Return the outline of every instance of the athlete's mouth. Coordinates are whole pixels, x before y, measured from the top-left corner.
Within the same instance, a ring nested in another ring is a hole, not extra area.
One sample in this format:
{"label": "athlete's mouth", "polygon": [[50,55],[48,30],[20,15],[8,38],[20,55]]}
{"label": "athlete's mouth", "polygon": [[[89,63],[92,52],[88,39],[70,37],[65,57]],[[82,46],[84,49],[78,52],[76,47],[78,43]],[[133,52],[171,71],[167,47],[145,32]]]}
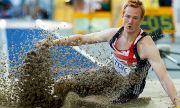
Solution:
{"label": "athlete's mouth", "polygon": [[129,29],[133,26],[130,25],[128,25],[127,28]]}

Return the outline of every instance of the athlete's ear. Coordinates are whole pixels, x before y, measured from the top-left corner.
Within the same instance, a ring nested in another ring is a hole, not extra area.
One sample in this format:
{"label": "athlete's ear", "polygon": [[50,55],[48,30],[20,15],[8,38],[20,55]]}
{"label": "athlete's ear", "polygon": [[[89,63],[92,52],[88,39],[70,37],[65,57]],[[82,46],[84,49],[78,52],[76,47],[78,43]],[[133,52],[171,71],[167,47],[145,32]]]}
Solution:
{"label": "athlete's ear", "polygon": [[143,15],[142,20],[144,20],[144,16]]}
{"label": "athlete's ear", "polygon": [[144,20],[144,15],[141,19],[141,24]]}
{"label": "athlete's ear", "polygon": [[121,17],[122,18],[125,16],[122,14]]}

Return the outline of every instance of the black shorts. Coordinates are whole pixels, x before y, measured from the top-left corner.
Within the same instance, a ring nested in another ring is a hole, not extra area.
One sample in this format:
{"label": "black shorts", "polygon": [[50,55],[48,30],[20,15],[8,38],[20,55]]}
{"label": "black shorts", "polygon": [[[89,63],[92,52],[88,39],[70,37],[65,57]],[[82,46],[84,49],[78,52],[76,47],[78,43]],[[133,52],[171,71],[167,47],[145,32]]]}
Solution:
{"label": "black shorts", "polygon": [[[83,73],[79,75],[73,77],[73,79],[66,80],[68,79],[63,80],[59,80],[59,81],[56,85],[57,90],[56,89],[54,90],[56,91],[60,91],[62,90],[58,90],[59,87],[59,89],[63,88],[66,89],[62,91],[72,91],[75,92],[81,96],[82,97],[84,97],[90,95],[102,95],[107,96],[109,97],[111,102],[114,103],[124,103],[132,99],[134,99],[138,97],[140,93],[142,93],[143,90],[145,85],[145,77],[141,82],[143,83],[138,83],[130,85],[129,84],[125,85],[123,84],[126,82],[123,78],[125,77],[116,74],[116,73],[111,71],[107,69],[103,69],[103,71],[99,70],[98,71],[98,72]],[[64,94],[64,92],[60,92],[57,94]]]}
{"label": "black shorts", "polygon": [[130,100],[138,98],[141,93],[143,92],[146,82],[145,79],[146,81],[145,77],[142,82],[142,83],[134,85],[133,85],[125,92],[116,99],[111,102],[116,103],[124,103],[130,101]]}

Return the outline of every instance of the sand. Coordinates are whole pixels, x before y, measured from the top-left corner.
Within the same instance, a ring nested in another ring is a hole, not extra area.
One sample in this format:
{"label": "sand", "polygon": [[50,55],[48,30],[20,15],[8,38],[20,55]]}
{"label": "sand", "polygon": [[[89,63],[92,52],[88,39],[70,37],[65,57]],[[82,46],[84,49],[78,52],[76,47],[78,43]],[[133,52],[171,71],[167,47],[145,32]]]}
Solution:
{"label": "sand", "polygon": [[[108,103],[108,98],[103,96],[94,96],[96,95],[88,96],[83,98],[76,94],[77,93],[71,92],[69,93],[66,98],[64,106],[61,108],[173,108],[174,106],[171,101],[170,99],[164,91],[159,82],[160,81],[147,81],[147,83],[143,93],[142,93],[138,99],[130,101],[130,102],[123,104],[117,104],[113,105]],[[180,80],[173,80],[177,89],[178,93],[179,95],[180,93]]]}

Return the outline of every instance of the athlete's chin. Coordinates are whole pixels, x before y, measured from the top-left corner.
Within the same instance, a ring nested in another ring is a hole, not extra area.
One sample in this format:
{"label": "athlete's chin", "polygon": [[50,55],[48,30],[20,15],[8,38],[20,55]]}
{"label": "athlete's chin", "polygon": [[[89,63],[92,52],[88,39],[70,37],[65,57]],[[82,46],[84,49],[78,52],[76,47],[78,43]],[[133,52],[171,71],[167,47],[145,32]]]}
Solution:
{"label": "athlete's chin", "polygon": [[126,29],[126,32],[129,33],[133,33],[135,31],[132,29]]}
{"label": "athlete's chin", "polygon": [[133,30],[135,29],[131,28],[127,27],[126,26],[125,31],[130,33],[135,31]]}

